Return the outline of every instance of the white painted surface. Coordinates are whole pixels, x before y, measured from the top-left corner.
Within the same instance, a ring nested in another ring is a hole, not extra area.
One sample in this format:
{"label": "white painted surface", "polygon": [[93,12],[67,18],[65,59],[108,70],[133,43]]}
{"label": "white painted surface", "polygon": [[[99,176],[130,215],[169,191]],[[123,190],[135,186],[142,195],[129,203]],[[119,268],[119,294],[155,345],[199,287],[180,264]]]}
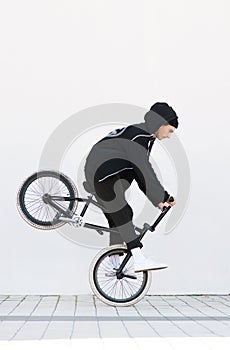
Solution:
{"label": "white painted surface", "polygon": [[[180,117],[180,127],[177,133],[183,143],[191,168],[191,197],[186,213],[175,231],[168,236],[157,234],[148,238],[146,253],[166,262],[171,266],[167,271],[157,272],[150,293],[229,293],[230,285],[228,200],[229,196],[229,156],[228,152],[229,126],[229,38],[229,3],[223,0],[217,2],[201,1],[186,2],[178,1],[91,1],[11,1],[1,3],[0,20],[1,46],[0,64],[1,76],[0,85],[1,103],[0,107],[1,121],[1,199],[0,292],[15,294],[26,293],[67,294],[86,293],[90,291],[87,277],[89,264],[97,250],[76,245],[65,239],[55,231],[43,232],[26,225],[16,211],[15,200],[18,187],[24,179],[37,169],[41,152],[46,141],[57,126],[71,115],[82,109],[99,104],[115,102],[132,104],[148,108],[156,101],[166,101],[174,107]],[[67,165],[68,175],[74,178],[78,160],[76,156],[70,171]]]}

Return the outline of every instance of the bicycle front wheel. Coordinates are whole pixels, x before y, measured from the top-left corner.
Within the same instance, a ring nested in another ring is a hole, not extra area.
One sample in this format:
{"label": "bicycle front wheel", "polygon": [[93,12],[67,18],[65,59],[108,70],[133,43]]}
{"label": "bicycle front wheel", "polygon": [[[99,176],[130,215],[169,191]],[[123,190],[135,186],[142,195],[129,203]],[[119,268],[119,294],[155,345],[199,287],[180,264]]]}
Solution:
{"label": "bicycle front wheel", "polygon": [[91,288],[92,290],[99,299],[105,303],[112,306],[129,306],[135,304],[143,298],[147,292],[151,284],[152,275],[150,271],[145,271],[134,273],[133,257],[132,256],[123,269],[121,276],[117,276],[116,270],[122,262],[126,256],[128,251],[126,245],[113,245],[100,251],[93,260],[90,266],[89,277]]}
{"label": "bicycle front wheel", "polygon": [[[19,190],[17,196],[17,207],[23,219],[29,224],[36,228],[46,230],[55,229],[65,224],[64,222],[55,218],[58,213],[58,211],[44,201],[44,195],[47,194],[51,196],[70,197],[77,198],[77,190],[75,185],[72,180],[62,173],[49,170],[43,170],[45,171],[40,171],[33,174],[24,181]],[[66,211],[74,213],[76,210],[78,204],[78,200],[73,200],[69,201],[57,201],[58,204]]]}

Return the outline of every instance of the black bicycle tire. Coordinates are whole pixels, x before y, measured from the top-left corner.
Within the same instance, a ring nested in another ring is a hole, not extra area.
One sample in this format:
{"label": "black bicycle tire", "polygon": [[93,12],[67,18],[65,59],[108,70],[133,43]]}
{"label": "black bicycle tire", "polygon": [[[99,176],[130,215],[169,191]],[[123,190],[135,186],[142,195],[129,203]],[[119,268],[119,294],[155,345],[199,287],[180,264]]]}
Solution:
{"label": "black bicycle tire", "polygon": [[[51,170],[42,170],[32,174],[32,175],[25,179],[18,191],[17,198],[17,206],[18,210],[22,217],[27,223],[36,228],[46,230],[55,229],[64,225],[66,223],[62,221],[58,221],[53,225],[51,221],[43,222],[38,220],[31,215],[27,209],[24,202],[26,191],[33,181],[37,180],[38,178],[47,177],[52,177],[60,180],[67,188],[71,197],[77,197],[78,195],[77,189],[75,185],[71,179],[63,173]],[[73,201],[69,201],[68,209],[74,213],[77,209],[78,201],[77,200]]]}

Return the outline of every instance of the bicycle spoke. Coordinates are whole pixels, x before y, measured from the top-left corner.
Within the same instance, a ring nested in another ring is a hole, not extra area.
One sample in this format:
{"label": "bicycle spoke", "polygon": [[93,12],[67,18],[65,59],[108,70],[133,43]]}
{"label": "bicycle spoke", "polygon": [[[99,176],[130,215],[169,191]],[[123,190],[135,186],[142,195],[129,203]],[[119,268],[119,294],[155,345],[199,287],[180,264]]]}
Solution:
{"label": "bicycle spoke", "polygon": [[49,179],[49,185],[48,183],[49,188],[47,192],[49,193],[53,193],[54,191],[55,186],[57,186],[58,182],[59,181],[55,181],[56,179],[51,182],[51,179]]}
{"label": "bicycle spoke", "polygon": [[41,179],[38,179],[34,181],[32,185],[35,187],[35,191],[37,187],[37,191],[39,191],[39,192],[44,194],[44,188],[40,180]]}
{"label": "bicycle spoke", "polygon": [[35,207],[35,205],[32,207],[30,207],[26,206],[27,209],[29,209],[30,213],[33,214],[37,212],[42,208],[43,208],[43,205],[38,203],[37,203]]}

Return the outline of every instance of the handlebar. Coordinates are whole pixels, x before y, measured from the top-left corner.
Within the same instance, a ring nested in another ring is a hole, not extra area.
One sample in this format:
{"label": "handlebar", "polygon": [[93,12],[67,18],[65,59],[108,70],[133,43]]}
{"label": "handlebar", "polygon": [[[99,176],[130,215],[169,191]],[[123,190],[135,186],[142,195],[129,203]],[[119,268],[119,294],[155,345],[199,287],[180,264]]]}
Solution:
{"label": "handlebar", "polygon": [[[171,208],[173,206],[169,205],[168,207],[163,207],[163,211],[162,212],[156,220],[152,226],[150,226],[150,230],[153,231],[155,230],[155,228],[162,219]],[[174,202],[174,199],[171,195],[168,200],[170,202]]]}
{"label": "handlebar", "polygon": [[[163,206],[163,210],[160,214],[156,220],[153,224],[154,225],[150,225],[146,223],[145,223],[141,234],[140,235],[140,241],[148,230],[153,231],[154,231],[156,227],[162,219],[171,208],[173,206],[169,205],[168,207]],[[174,199],[171,195],[168,200],[170,202],[174,202]],[[139,232],[141,232],[140,230]]]}

